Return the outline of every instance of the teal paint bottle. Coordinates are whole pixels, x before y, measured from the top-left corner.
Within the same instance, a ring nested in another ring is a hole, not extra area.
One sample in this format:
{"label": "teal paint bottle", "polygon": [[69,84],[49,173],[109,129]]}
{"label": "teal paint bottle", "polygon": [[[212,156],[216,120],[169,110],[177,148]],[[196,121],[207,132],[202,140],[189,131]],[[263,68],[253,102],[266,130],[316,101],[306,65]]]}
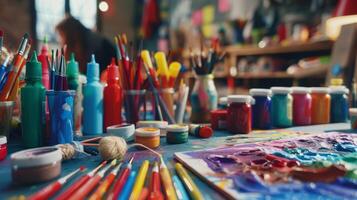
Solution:
{"label": "teal paint bottle", "polygon": [[30,61],[26,65],[26,79],[25,77],[26,84],[21,90],[21,111],[22,133],[22,138],[24,146],[27,148],[40,147],[43,143],[43,134],[45,122],[45,105],[46,101],[45,94],[45,88],[42,83],[42,68],[41,64],[37,59],[36,51],[34,51]]}
{"label": "teal paint bottle", "polygon": [[95,57],[96,56],[92,55],[92,59],[90,63],[87,64],[87,83],[88,84],[84,85],[83,92],[83,135],[97,135],[103,133],[103,87],[99,80],[99,65],[95,61]]}
{"label": "teal paint bottle", "polygon": [[273,126],[276,127],[291,127],[292,125],[292,105],[293,99],[290,93],[291,92],[290,88],[280,87],[273,87],[271,88],[272,92],[272,113],[271,111]]}

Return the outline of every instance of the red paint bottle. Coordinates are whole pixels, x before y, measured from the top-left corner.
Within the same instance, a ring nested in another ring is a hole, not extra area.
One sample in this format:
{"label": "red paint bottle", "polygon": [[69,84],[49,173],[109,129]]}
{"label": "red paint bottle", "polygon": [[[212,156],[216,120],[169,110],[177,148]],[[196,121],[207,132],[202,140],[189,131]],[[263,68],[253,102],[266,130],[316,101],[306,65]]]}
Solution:
{"label": "red paint bottle", "polygon": [[227,115],[227,129],[231,132],[235,134],[244,133],[242,134],[247,134],[252,131],[252,111],[251,104],[252,100],[251,96],[247,95],[230,95],[227,100],[228,104]]}
{"label": "red paint bottle", "polygon": [[122,111],[122,89],[119,84],[119,75],[118,66],[115,65],[115,59],[113,58],[111,63],[107,68],[107,85],[104,89],[104,131],[105,129],[105,132],[107,127],[112,125],[121,124],[122,122],[121,109]]}

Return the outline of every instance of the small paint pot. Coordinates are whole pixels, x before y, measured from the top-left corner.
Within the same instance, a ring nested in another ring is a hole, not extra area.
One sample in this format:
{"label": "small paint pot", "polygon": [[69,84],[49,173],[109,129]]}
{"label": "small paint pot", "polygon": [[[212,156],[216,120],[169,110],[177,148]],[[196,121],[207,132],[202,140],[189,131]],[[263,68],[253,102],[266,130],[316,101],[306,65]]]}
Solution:
{"label": "small paint pot", "polygon": [[61,165],[62,155],[60,149],[56,147],[43,147],[39,148],[36,148],[20,151],[12,154],[10,158],[11,159],[12,173],[12,178],[13,182],[20,184],[27,184],[38,183],[47,181],[51,180],[60,175],[61,171]]}
{"label": "small paint pot", "polygon": [[177,144],[186,143],[188,140],[188,132],[189,128],[187,125],[181,124],[171,124],[173,125],[168,125],[166,131],[167,129],[167,136],[166,134],[167,143],[172,144]]}
{"label": "small paint pot", "polygon": [[138,121],[136,124],[136,128],[147,127],[151,127],[160,129],[160,136],[166,136],[166,128],[168,124],[168,122],[166,121]]}
{"label": "small paint pot", "polygon": [[133,124],[123,123],[122,124],[116,125],[111,126],[107,127],[107,132],[108,134],[116,136],[121,137],[127,141],[130,141],[134,139],[135,127]]}
{"label": "small paint pot", "polygon": [[223,109],[218,109],[220,110],[215,110],[211,111],[211,125],[212,129],[217,130],[222,130],[226,129],[227,125],[227,110]]}
{"label": "small paint pot", "polygon": [[349,111],[350,117],[351,129],[353,130],[357,130],[357,108],[350,108]]}
{"label": "small paint pot", "polygon": [[213,134],[213,129],[211,127],[203,125],[195,124],[190,124],[189,127],[189,134],[196,137],[203,138],[208,138],[212,136]]}
{"label": "small paint pot", "polygon": [[7,140],[6,136],[0,136],[0,161],[4,160],[6,158],[7,154]]}
{"label": "small paint pot", "polygon": [[135,142],[141,144],[142,144],[150,148],[156,148],[160,146],[160,129],[151,127],[143,127],[141,128],[137,128],[135,132]]}

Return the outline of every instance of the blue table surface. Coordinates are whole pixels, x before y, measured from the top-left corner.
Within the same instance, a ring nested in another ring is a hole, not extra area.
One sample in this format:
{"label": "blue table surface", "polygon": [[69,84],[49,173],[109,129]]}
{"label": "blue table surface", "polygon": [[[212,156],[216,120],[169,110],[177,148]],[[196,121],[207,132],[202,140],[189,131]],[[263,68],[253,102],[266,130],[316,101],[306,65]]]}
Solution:
{"label": "blue table surface", "polygon": [[[167,145],[165,137],[161,139],[161,145],[158,151],[162,153],[171,173],[174,173],[173,165],[174,161],[173,159],[174,153],[178,152],[196,150],[216,147],[224,144],[225,138],[233,135],[225,131],[215,131],[214,136],[210,138],[206,139],[195,138],[190,136],[188,144]],[[9,156],[5,160],[0,162],[0,199],[5,199],[21,195],[28,195],[33,193],[49,183],[50,182],[26,186],[20,186],[12,184],[11,177],[11,166]],[[332,124],[297,127],[289,128],[286,130],[306,132],[327,132],[331,131],[344,132],[351,132],[349,123],[339,123],[337,124]],[[95,168],[101,161],[99,156],[90,156],[84,159],[76,159],[62,162],[62,172],[61,176],[67,174],[80,166],[84,166],[90,169]],[[196,176],[191,173],[194,181],[196,183],[206,199],[212,199],[216,200],[223,199],[225,198]],[[14,152],[22,148],[17,144],[9,144],[9,155]],[[140,163],[135,163],[134,161],[133,170],[137,169],[140,165]],[[144,151],[140,151],[137,155]],[[70,181],[66,186],[70,185]]]}

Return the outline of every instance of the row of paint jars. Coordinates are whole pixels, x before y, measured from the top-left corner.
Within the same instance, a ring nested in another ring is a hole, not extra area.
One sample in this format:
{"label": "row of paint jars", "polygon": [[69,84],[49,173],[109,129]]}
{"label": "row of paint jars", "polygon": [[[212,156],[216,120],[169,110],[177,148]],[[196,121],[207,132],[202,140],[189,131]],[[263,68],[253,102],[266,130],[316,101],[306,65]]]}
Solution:
{"label": "row of paint jars", "polygon": [[[273,87],[270,89],[250,89],[250,95],[232,95],[227,97],[226,101],[227,105],[227,109],[223,109],[212,112],[212,127],[218,129],[225,128],[234,133],[249,133],[253,128],[258,129],[269,129],[273,127],[280,127],[301,126],[305,125],[344,122],[348,121],[348,89],[342,86],[329,88],[323,87],[306,88],[304,87],[294,87],[290,88],[284,87]],[[221,99],[219,107],[224,108],[225,100]]]}

